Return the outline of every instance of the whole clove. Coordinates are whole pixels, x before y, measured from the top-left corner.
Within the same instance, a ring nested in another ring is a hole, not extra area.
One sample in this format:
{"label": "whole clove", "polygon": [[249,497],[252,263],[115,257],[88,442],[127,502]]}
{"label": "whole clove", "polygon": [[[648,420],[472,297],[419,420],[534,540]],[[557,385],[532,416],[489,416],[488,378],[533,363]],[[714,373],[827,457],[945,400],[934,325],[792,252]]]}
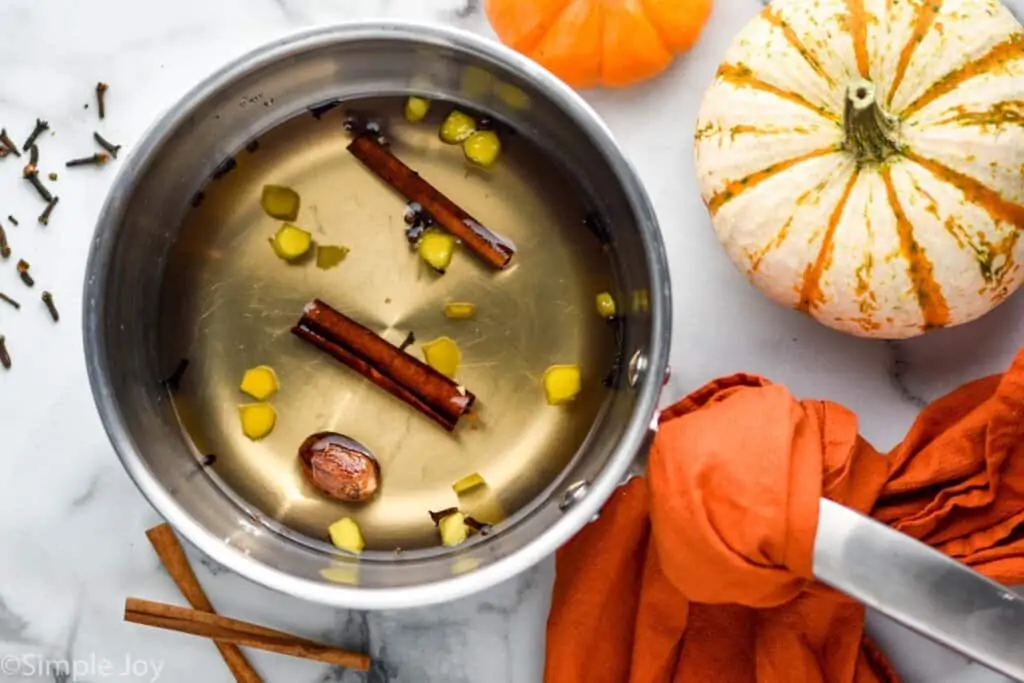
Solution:
{"label": "whole clove", "polygon": [[204,455],[201,461],[201,465],[204,467],[210,467],[215,463],[217,459],[217,455],[212,453]]}
{"label": "whole clove", "polygon": [[[481,522],[467,515],[464,518],[464,523],[472,530],[483,535],[488,535],[492,530],[492,526]],[[438,511],[427,511],[436,527],[439,526],[441,521],[445,518],[460,511],[456,506]]]}
{"label": "whole clove", "polygon": [[625,319],[623,315],[619,314],[608,317],[607,322],[613,329],[615,338],[616,352],[610,368],[602,380],[602,384],[606,387],[612,389],[620,389],[623,375],[623,370],[626,364],[624,347],[625,335]]}
{"label": "whole clove", "polygon": [[104,138],[98,132],[94,132],[93,136],[98,145],[111,155],[112,159],[117,159],[119,150],[121,149],[121,145],[115,145]]}
{"label": "whole clove", "polygon": [[446,517],[459,511],[457,507],[452,507],[437,511],[428,511],[432,521],[436,526],[440,524],[440,521]]}
{"label": "whole clove", "polygon": [[48,291],[44,291],[41,296],[41,298],[54,322],[58,322],[60,317],[54,302],[52,294]]}
{"label": "whole clove", "polygon": [[160,382],[169,390],[176,391],[180,388],[181,382],[189,365],[189,361],[186,357],[179,360],[179,361],[173,372]]}
{"label": "whole clove", "polygon": [[0,334],[0,365],[9,370],[12,366],[11,358],[9,354],[4,336]]}
{"label": "whole clove", "polygon": [[11,249],[7,240],[6,234],[2,226],[0,226],[0,257],[7,259],[11,254]]}
{"label": "whole clove", "polygon": [[489,535],[492,530],[492,526],[481,522],[470,516],[464,516],[464,523],[472,530],[484,536]]}
{"label": "whole clove", "polygon": [[82,166],[103,166],[109,161],[110,155],[106,153],[97,153],[90,156],[70,160],[66,162],[66,167],[70,168]]}
{"label": "whole clove", "polygon": [[21,153],[8,135],[5,129],[0,129],[0,143],[7,149],[9,153],[13,153],[16,157],[21,157]]}
{"label": "whole clove", "polygon": [[19,224],[18,220],[12,215],[8,215],[8,219],[14,226],[18,226]]}
{"label": "whole clove", "polygon": [[315,119],[319,120],[329,111],[339,106],[341,103],[341,99],[334,99],[308,108],[308,110]]}
{"label": "whole clove", "polygon": [[414,333],[410,331],[406,337],[403,341],[399,346],[399,351],[406,351],[415,341],[415,337]]}
{"label": "whole clove", "polygon": [[95,89],[97,101],[99,119],[103,120],[105,117],[105,92],[109,89],[109,85],[102,82],[98,82]]}
{"label": "whole clove", "polygon": [[59,201],[59,196],[54,196],[48,203],[46,207],[38,218],[38,223],[48,227],[50,218],[54,209]]}
{"label": "whole clove", "polygon": [[17,264],[17,271],[21,279],[26,285],[30,287],[34,286],[34,281],[29,272],[30,264],[22,258]]}
{"label": "whole clove", "polygon": [[583,222],[586,228],[599,240],[600,244],[604,246],[609,245],[611,240],[609,231],[607,226],[601,215],[596,212],[589,212],[583,217]]}
{"label": "whole clove", "polygon": [[25,151],[29,153],[29,162],[22,171],[22,175],[28,176],[39,171],[39,148],[34,143]]}
{"label": "whole clove", "polygon": [[21,307],[19,302],[7,295],[1,292],[0,293],[0,300],[8,304],[17,310]]}
{"label": "whole clove", "polygon": [[37,118],[35,126],[33,130],[24,144],[22,149],[28,151],[34,144],[37,138],[44,132],[49,129],[49,123]]}
{"label": "whole clove", "polygon": [[[29,173],[25,173],[23,177],[32,185],[43,200],[48,203],[53,200],[53,196],[43,184],[38,177],[38,171],[33,171]],[[25,170],[29,170],[27,166]]]}
{"label": "whole clove", "polygon": [[255,153],[259,148],[260,144],[257,139],[254,139],[248,143],[245,148],[248,153]]}
{"label": "whole clove", "polygon": [[228,157],[215,168],[212,174],[212,179],[217,180],[225,176],[237,168],[237,163],[234,157]]}

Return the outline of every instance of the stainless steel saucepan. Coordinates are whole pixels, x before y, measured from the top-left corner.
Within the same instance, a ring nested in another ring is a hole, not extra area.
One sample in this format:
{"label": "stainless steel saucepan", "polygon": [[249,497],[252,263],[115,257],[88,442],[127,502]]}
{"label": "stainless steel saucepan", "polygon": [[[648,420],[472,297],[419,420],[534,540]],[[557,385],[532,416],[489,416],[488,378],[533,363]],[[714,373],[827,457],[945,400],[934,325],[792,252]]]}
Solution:
{"label": "stainless steel saucepan", "polygon": [[[210,557],[256,583],[315,602],[347,608],[402,608],[445,601],[477,592],[517,574],[546,557],[590,521],[627,475],[650,437],[669,356],[670,292],[667,264],[653,209],[636,175],[601,121],[579,96],[539,66],[496,43],[461,32],[430,26],[377,22],[312,30],[274,42],[231,63],[198,85],[150,129],[119,174],[100,217],[86,270],[84,332],[90,382],[103,423],[123,464],[144,495],[175,528]],[[488,537],[450,552],[365,553],[357,565],[281,528],[197,469],[197,454],[183,434],[164,391],[156,361],[156,320],[163,267],[190,198],[220,162],[255,137],[312,105],[329,100],[412,93],[455,101],[496,116],[560,155],[562,162],[583,184],[610,226],[615,266],[622,291],[645,292],[648,304],[628,313],[624,338],[629,378],[610,398],[577,456],[547,490]],[[824,500],[814,563],[817,576],[913,628],[1009,674],[1024,678],[1024,647],[1015,647],[1024,632],[1024,606],[1015,596],[927,547]],[[500,88],[466,89],[463,78],[468,68],[485,75]],[[495,96],[504,87],[516,98]]]}

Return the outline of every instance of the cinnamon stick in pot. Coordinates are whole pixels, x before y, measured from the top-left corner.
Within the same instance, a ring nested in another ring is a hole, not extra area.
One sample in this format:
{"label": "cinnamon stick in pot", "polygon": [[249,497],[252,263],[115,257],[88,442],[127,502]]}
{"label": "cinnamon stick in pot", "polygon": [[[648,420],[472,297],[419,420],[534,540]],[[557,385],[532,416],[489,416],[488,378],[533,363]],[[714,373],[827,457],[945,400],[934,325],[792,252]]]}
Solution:
{"label": "cinnamon stick in pot", "polygon": [[355,137],[347,150],[384,181],[411,202],[417,203],[432,217],[436,224],[450,233],[492,267],[502,269],[508,265],[516,250],[513,242],[494,233],[485,227],[476,219],[412,170],[374,139],[366,135]]}
{"label": "cinnamon stick in pot", "polygon": [[318,299],[305,306],[304,314],[292,330],[293,334],[324,351],[398,398],[411,405],[449,431],[454,429],[460,417],[468,412],[475,399],[474,395],[428,365],[395,346],[372,331]]}

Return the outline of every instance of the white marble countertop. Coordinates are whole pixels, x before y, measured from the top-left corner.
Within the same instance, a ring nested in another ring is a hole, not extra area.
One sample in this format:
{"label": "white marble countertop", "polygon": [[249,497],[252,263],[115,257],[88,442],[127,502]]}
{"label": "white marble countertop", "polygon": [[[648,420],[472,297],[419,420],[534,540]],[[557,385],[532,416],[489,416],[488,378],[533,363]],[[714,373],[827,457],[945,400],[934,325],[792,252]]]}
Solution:
{"label": "white marble countertop", "polygon": [[[0,334],[6,334],[15,369],[0,374],[0,636],[0,681],[229,681],[228,673],[209,641],[122,624],[123,600],[128,595],[179,603],[180,597],[146,542],[144,530],[160,521],[121,469],[96,416],[85,375],[80,329],[81,281],[92,228],[115,169],[66,171],[53,162],[92,153],[91,132],[97,128],[129,149],[160,112],[216,66],[270,39],[298,28],[357,18],[390,17],[448,23],[491,35],[477,0],[88,0],[5,0],[0,6],[0,121],[20,143],[38,115],[51,123],[56,135],[46,140],[42,171],[58,170],[60,203],[48,229],[35,224],[41,203],[19,178],[23,161],[1,160],[0,216],[15,215],[22,225],[6,227],[16,257],[0,265],[0,289],[23,300],[20,312],[0,305]],[[799,394],[838,400],[860,413],[863,433],[880,448],[899,440],[923,402],[937,397],[965,380],[1003,369],[1021,342],[1024,297],[1017,296],[976,324],[892,345],[844,337],[763,299],[730,264],[713,236],[694,181],[691,139],[698,101],[731,37],[760,8],[756,0],[719,0],[702,42],[661,78],[630,90],[586,94],[617,136],[653,196],[669,253],[675,294],[673,377],[665,395],[668,401],[716,375],[742,370],[768,375]],[[546,615],[553,572],[551,561],[483,596],[427,610],[369,614],[336,612],[262,590],[208,562],[196,563],[197,570],[215,604],[225,613],[347,646],[367,649],[378,661],[368,676],[253,652],[252,661],[272,681],[537,683],[541,679]],[[909,682],[1003,680],[878,618],[871,623]],[[107,120],[98,126],[92,89],[99,79],[111,83]],[[54,326],[38,298],[40,289],[52,290],[64,317]],[[13,260],[29,259],[38,286],[30,293],[18,280]],[[43,663],[63,659],[75,664],[75,676],[43,671]]]}

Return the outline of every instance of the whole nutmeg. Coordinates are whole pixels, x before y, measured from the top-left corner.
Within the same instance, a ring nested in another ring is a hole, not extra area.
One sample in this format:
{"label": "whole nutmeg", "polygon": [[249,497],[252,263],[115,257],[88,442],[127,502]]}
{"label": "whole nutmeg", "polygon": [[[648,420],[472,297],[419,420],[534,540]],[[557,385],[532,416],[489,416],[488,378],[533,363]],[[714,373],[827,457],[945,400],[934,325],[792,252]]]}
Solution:
{"label": "whole nutmeg", "polygon": [[363,502],[372,498],[380,487],[380,467],[373,455],[354,440],[334,432],[322,432],[309,436],[300,447],[298,455],[305,475],[312,484],[330,497],[347,502]]}

